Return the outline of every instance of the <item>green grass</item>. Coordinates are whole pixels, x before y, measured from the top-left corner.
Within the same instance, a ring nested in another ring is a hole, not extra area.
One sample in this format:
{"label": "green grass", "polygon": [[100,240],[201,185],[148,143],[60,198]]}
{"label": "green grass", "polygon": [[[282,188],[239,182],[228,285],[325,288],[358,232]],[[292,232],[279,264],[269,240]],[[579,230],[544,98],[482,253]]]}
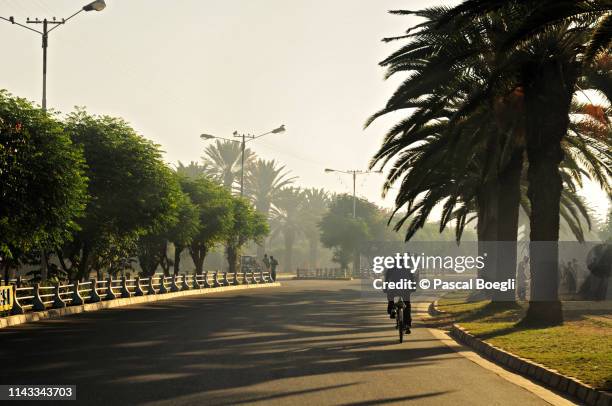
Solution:
{"label": "green grass", "polygon": [[467,293],[454,293],[448,295],[439,301],[438,309],[447,313],[434,319],[456,322],[473,334],[493,345],[504,349],[521,357],[532,360],[562,373],[576,378],[596,388],[604,390],[612,390],[612,312],[608,303],[563,302],[565,323],[557,327],[535,328],[516,327],[516,323],[523,317],[526,305],[496,306],[485,300],[469,302]]}

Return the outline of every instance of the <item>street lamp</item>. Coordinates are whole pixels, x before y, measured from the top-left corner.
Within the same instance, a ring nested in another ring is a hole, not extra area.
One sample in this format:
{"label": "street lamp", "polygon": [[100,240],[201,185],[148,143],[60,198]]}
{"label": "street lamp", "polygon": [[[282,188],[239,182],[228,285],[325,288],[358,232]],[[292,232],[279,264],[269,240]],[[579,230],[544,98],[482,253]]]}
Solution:
{"label": "street lamp", "polygon": [[249,134],[239,134],[238,131],[234,131],[233,137],[242,139],[241,141],[234,139],[220,137],[208,134],[201,134],[200,137],[203,140],[219,139],[232,142],[241,143],[241,171],[240,192],[240,196],[244,196],[244,170],[245,148],[245,144],[254,140],[262,137],[269,134],[278,134],[287,131],[284,124],[272,130],[256,136]]}
{"label": "street lamp", "polygon": [[[46,86],[47,60],[48,36],[49,33],[65,23],[83,11],[100,11],[104,9],[106,5],[104,0],[96,0],[80,8],[78,11],[66,18],[59,20],[54,17],[50,20],[46,18],[42,20],[38,19],[31,19],[28,17],[26,21],[27,24],[42,24],[43,29],[40,31],[23,24],[16,22],[13,16],[7,18],[0,16],[0,19],[34,32],[42,36],[43,61],[42,108],[45,112],[47,109]],[[41,279],[46,281],[48,265],[44,246],[41,250],[42,262]],[[47,28],[51,24],[52,28]]]}
{"label": "street lamp", "polygon": [[[0,16],[1,19],[26,29],[37,33],[42,36],[43,62],[43,79],[42,102],[43,111],[47,109],[46,86],[47,60],[48,36],[49,33],[65,23],[83,11],[102,11],[106,6],[105,0],[96,0],[84,6],[76,12],[68,17],[59,20],[54,17],[50,20],[46,18],[41,20],[37,18],[33,19],[27,18],[26,23],[29,24],[42,24],[42,31],[37,30],[15,21],[14,17],[5,18]],[[49,29],[49,25],[53,27]]]}
{"label": "street lamp", "polygon": [[352,175],[353,185],[353,218],[356,218],[356,180],[358,175],[363,175],[373,173],[382,173],[382,171],[373,171],[351,170],[345,171],[333,169],[327,168],[323,171],[326,173],[330,173],[334,172]]}

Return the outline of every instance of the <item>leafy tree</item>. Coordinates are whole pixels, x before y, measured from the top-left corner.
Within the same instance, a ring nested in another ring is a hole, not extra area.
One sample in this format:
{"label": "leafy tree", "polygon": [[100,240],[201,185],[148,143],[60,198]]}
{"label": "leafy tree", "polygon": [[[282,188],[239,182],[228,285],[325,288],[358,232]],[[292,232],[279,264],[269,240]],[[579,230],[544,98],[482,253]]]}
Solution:
{"label": "leafy tree", "polygon": [[13,97],[4,90],[0,91],[0,269],[5,266],[7,279],[9,263],[16,264],[22,256],[33,250],[57,246],[69,240],[72,232],[78,230],[77,219],[83,215],[87,196],[83,154],[79,147],[73,144],[60,123],[49,114],[33,106],[24,99]]}
{"label": "leafy tree", "polygon": [[86,174],[89,180],[88,191],[91,199],[86,209],[86,216],[78,221],[79,230],[73,234],[73,240],[58,250],[58,256],[63,268],[74,279],[86,278],[92,269],[113,271],[126,258],[131,257],[139,237],[158,230],[174,220],[179,186],[172,172],[164,163],[158,146],[138,135],[124,120],[107,116],[93,116],[79,109],[68,116],[65,125],[74,143],[83,149],[87,166]]}
{"label": "leafy tree", "polygon": [[[202,158],[206,172],[212,179],[221,184],[227,189],[232,190],[237,182],[240,182],[240,178],[242,169],[242,159],[241,144],[237,142],[216,140],[215,143],[206,147],[204,157]],[[245,175],[248,168],[255,158],[255,154],[249,149],[245,149],[244,157]]]}
{"label": "leafy tree", "polygon": [[346,269],[352,258],[354,272],[358,271],[360,250],[365,242],[372,240],[382,241],[388,238],[386,223],[386,214],[375,205],[364,199],[356,199],[356,217],[353,219],[353,197],[345,194],[335,196],[331,203],[328,211],[323,217],[319,225],[321,232],[321,241],[324,247],[332,249],[334,253],[334,260]]}
{"label": "leafy tree", "polygon": [[[180,256],[183,250],[188,246],[199,231],[200,227],[199,210],[191,201],[188,195],[182,192],[177,197],[177,203],[174,216],[168,218],[168,223],[161,225],[157,231],[148,233],[140,238],[138,244],[138,252],[139,262],[145,276],[152,276],[156,270],[160,265],[165,275],[170,275],[170,268],[172,265],[174,275],[178,275],[180,268]],[[174,245],[174,259],[168,258],[168,246],[170,242]]]}
{"label": "leafy tree", "polygon": [[188,195],[195,206],[198,214],[199,221],[199,225],[195,234],[191,239],[189,247],[189,251],[198,273],[202,272],[205,258],[209,251],[217,244],[226,241],[233,225],[233,198],[228,190],[208,179],[202,177],[195,180],[191,180],[184,178],[181,181],[181,188]]}
{"label": "leafy tree", "polygon": [[230,206],[232,215],[231,227],[226,242],[226,252],[229,268],[229,272],[236,272],[240,253],[243,246],[250,241],[260,244],[269,233],[269,225],[265,216],[253,208],[250,203],[246,199],[238,197],[232,197]]}

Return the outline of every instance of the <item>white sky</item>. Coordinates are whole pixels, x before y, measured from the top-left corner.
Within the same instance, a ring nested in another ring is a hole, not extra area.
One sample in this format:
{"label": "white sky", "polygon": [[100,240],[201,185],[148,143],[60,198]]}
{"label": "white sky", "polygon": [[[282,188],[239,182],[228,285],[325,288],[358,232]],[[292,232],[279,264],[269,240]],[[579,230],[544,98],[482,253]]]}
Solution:
{"label": "white sky", "polygon": [[[367,117],[382,107],[397,85],[397,80],[383,81],[384,71],[376,64],[399,45],[381,43],[382,37],[400,34],[415,22],[411,17],[387,15],[389,9],[415,9],[442,3],[437,0],[107,0],[107,8],[101,12],[82,13],[50,35],[48,79],[48,106],[66,113],[76,105],[86,106],[90,112],[122,116],[144,135],[162,145],[168,162],[199,160],[204,144],[198,136],[202,132],[228,137],[235,131],[259,134],[285,123],[288,131],[284,134],[267,136],[249,145],[260,157],[282,161],[299,178],[299,185],[320,187],[339,192],[351,192],[351,176],[323,173],[324,168],[364,169],[393,120],[381,120],[365,132],[362,127]],[[0,20],[0,87],[18,95],[40,103],[42,65],[40,36]],[[66,17],[81,7],[88,0],[0,0],[0,17],[13,16],[22,23],[26,17]],[[358,194],[385,206],[392,205],[379,199],[383,175],[361,176],[357,182]],[[592,186],[586,192],[603,213],[608,200]]]}

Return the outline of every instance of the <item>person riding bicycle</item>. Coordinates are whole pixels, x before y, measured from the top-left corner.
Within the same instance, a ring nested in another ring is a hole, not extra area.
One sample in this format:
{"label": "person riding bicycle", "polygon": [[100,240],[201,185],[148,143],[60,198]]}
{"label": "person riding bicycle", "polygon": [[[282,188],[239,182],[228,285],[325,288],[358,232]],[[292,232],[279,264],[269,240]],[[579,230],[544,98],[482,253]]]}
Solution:
{"label": "person riding bicycle", "polygon": [[[401,297],[404,302],[406,307],[404,313],[404,326],[406,334],[410,334],[410,329],[412,320],[411,315],[410,293],[414,290],[410,290],[407,283],[403,283],[404,288],[398,288],[392,289],[386,288],[382,290],[387,294],[388,305],[387,312],[392,320],[396,318],[396,309],[394,301],[394,297]],[[387,282],[395,282],[393,283],[412,281],[416,282],[416,275],[409,269],[401,269],[397,267],[386,269],[384,273],[384,281]]]}

